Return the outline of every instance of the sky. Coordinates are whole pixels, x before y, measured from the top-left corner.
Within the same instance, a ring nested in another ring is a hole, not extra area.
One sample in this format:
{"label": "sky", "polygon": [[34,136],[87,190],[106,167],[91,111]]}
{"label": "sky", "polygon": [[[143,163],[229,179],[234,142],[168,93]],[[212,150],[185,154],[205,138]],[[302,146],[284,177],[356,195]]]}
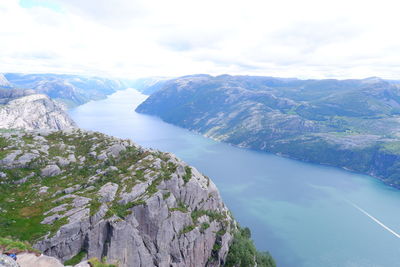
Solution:
{"label": "sky", "polygon": [[400,36],[398,28],[400,24],[400,2],[388,0],[373,1],[343,0],[273,0],[127,0],[0,0],[0,72],[46,73],[67,73],[127,78],[158,76],[172,77],[198,73],[244,75],[257,75],[306,78],[362,78],[374,76],[390,79],[400,79]]}

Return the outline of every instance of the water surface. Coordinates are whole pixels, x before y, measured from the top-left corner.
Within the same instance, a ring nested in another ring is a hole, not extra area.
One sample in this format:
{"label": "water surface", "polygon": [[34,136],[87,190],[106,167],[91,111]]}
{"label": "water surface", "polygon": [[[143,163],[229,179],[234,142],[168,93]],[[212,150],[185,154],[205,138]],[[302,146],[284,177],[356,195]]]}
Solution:
{"label": "water surface", "polygon": [[88,103],[70,111],[72,118],[84,129],[99,131],[122,138],[130,138],[140,145],[166,151],[172,152],[210,177],[217,185],[225,202],[241,225],[249,226],[258,249],[270,251],[280,267],[339,267],[400,266],[400,239],[396,233],[400,233],[400,191],[384,185],[376,179],[334,168],[299,162],[269,154],[242,149],[208,139],[186,130],[166,123],[157,118],[134,112],[135,107],[145,100],[145,96],[132,89],[118,92],[104,100]]}

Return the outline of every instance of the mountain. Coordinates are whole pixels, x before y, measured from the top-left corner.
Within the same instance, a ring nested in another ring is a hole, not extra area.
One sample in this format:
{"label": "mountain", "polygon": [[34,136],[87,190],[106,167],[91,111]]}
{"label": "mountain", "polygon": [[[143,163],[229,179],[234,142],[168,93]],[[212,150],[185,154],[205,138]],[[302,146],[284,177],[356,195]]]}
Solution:
{"label": "mountain", "polygon": [[0,88],[11,88],[12,86],[10,82],[8,81],[4,75],[0,73]]}
{"label": "mountain", "polygon": [[31,89],[38,93],[47,95],[53,99],[61,101],[71,107],[83,104],[91,100],[97,100],[102,99],[118,90],[128,88],[125,84],[119,80],[106,78],[59,74],[29,74],[7,73],[4,76],[14,88],[27,89]]}
{"label": "mountain", "polygon": [[[5,105],[0,107],[0,151],[0,251],[18,253],[20,267],[72,266],[88,267],[88,259],[92,266],[122,267],[149,266],[197,267],[202,266],[246,266],[273,267],[275,263],[269,254],[258,252],[250,238],[250,230],[239,226],[223,202],[216,186],[210,179],[172,154],[143,148],[128,140],[119,139],[99,133],[78,129],[61,107],[47,96],[14,89],[4,92],[3,98]],[[100,265],[99,259],[109,264]],[[28,94],[17,98],[18,94]],[[42,253],[47,256],[35,255]]]}
{"label": "mountain", "polygon": [[146,95],[150,95],[155,92],[162,88],[167,81],[171,79],[172,78],[160,77],[150,77],[146,78],[142,78],[134,80],[129,80],[123,81],[131,87],[134,88],[139,91]]}
{"label": "mountain", "polygon": [[13,89],[1,88],[0,91],[0,105],[2,105],[6,104],[12,100],[25,96],[34,94],[36,93],[32,90],[17,89]]}
{"label": "mountain", "polygon": [[158,116],[167,122],[198,132],[215,139],[248,148],[275,153],[306,161],[336,166],[372,175],[381,179],[390,185],[400,188],[400,96],[400,87],[398,83],[383,80],[375,77],[359,80],[306,80],[253,76],[237,76],[223,75],[215,77],[208,75],[191,75],[168,81],[160,90],[156,92],[137,108],[138,112]]}
{"label": "mountain", "polygon": [[[31,92],[27,91],[18,91],[12,90],[10,94],[4,94],[9,97],[0,98],[6,105],[0,106],[0,128],[11,129],[17,128],[30,130],[39,129],[54,129],[59,130],[76,127],[75,123],[70,118],[65,111],[64,107],[58,103],[52,100],[47,95],[34,94],[30,95]],[[23,95],[25,94],[29,94],[18,98],[13,98],[17,95]],[[5,92],[0,90],[0,97],[2,92]]]}
{"label": "mountain", "polygon": [[[237,249],[248,249],[250,253],[246,260],[250,260],[255,265],[254,259],[270,260],[268,255],[255,254],[254,244],[240,240],[249,238],[246,231],[240,229],[221,199],[219,192],[213,182],[193,168],[171,154],[142,148],[129,140],[123,140],[97,133],[76,129],[67,131],[35,132],[13,131],[0,134],[0,210],[0,236],[9,236],[33,243],[35,248],[64,262],[78,261],[95,257],[101,259],[105,257],[109,263],[118,263],[118,267],[133,266],[222,266],[226,263],[231,262],[230,266],[235,266],[238,253]],[[235,247],[231,247],[238,242],[242,242]],[[257,266],[273,266],[261,264]]]}

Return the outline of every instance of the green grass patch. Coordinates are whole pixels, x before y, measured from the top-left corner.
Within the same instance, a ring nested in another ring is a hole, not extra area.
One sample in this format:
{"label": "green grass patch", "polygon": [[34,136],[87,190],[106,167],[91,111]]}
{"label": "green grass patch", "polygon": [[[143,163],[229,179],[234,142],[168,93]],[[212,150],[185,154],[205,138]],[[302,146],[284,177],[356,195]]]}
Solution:
{"label": "green grass patch", "polygon": [[182,201],[178,201],[177,204],[178,207],[174,208],[170,208],[169,211],[179,211],[184,213],[188,212],[188,208],[187,207]]}
{"label": "green grass patch", "polygon": [[190,232],[196,228],[196,226],[194,225],[189,225],[185,227],[180,231],[180,235],[185,234],[189,232]]}
{"label": "green grass patch", "polygon": [[32,247],[28,242],[23,242],[14,240],[9,238],[1,237],[0,238],[0,250],[4,251],[5,252],[11,252],[15,253],[28,252],[39,253],[41,252],[33,248]]}
{"label": "green grass patch", "polygon": [[115,264],[110,264],[106,263],[106,258],[103,258],[102,261],[100,261],[96,258],[92,258],[88,260],[88,261],[92,267],[115,267],[119,266]]}
{"label": "green grass patch", "polygon": [[221,221],[227,218],[226,217],[225,215],[215,211],[207,210],[194,210],[196,211],[192,211],[191,216],[194,223],[197,223],[198,218],[205,215],[209,217],[211,221],[215,221],[213,220],[220,221]]}
{"label": "green grass patch", "polygon": [[79,263],[86,257],[87,253],[86,251],[80,251],[80,252],[70,259],[64,262],[64,265],[72,265],[72,266],[77,264]]}
{"label": "green grass patch", "polygon": [[192,177],[192,170],[190,166],[186,166],[185,169],[185,176],[184,174],[183,179],[185,183],[186,184]]}
{"label": "green grass patch", "polygon": [[163,194],[163,200],[165,200],[169,198],[171,194],[171,192],[166,192],[168,193]]}

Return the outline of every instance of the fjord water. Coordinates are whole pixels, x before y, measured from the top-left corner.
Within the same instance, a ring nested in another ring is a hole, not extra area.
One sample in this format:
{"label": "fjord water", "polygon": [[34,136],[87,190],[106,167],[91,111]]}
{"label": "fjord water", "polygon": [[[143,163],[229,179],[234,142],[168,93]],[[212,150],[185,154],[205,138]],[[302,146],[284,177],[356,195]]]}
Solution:
{"label": "fjord water", "polygon": [[166,123],[157,118],[137,113],[133,110],[147,97],[134,90],[129,89],[118,92],[104,100],[87,103],[69,112],[72,117],[83,129],[100,131],[118,137],[131,139],[143,146],[172,152],[210,177],[218,187],[225,202],[241,225],[249,226],[258,249],[270,251],[280,267],[339,267],[400,266],[400,191],[384,185],[375,178],[329,167],[299,162],[269,154],[242,149],[208,139],[186,130]]}

